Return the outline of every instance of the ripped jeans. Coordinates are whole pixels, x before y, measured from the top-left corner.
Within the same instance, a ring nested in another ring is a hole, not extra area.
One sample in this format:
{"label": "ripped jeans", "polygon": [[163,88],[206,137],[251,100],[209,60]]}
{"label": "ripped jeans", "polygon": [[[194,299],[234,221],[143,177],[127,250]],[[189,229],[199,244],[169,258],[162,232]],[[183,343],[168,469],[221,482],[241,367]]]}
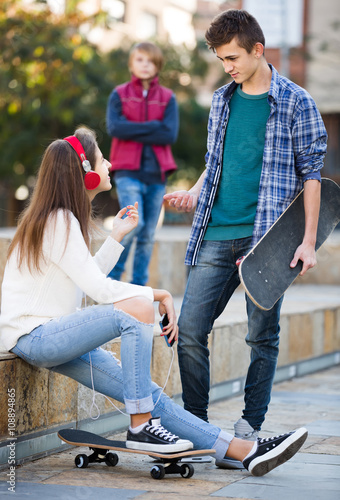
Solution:
{"label": "ripped jeans", "polygon": [[[87,373],[91,375],[86,361],[89,357],[88,353],[115,338],[121,337],[121,353],[122,373],[126,410],[128,414],[147,413],[153,409],[153,403],[151,395],[151,381],[150,368],[153,337],[153,324],[144,324],[122,311],[117,309],[112,305],[95,305],[78,311],[72,314],[52,320],[34,329],[31,333],[20,338],[16,346],[12,351],[29,363],[36,366],[48,368],[66,375],[89,387]],[[109,388],[99,382],[101,388],[97,387],[97,390],[106,394]],[[86,369],[81,369],[79,363],[85,363]]]}
{"label": "ripped jeans", "polygon": [[[215,426],[203,421],[176,404],[163,393],[159,399],[161,388],[151,381],[150,368],[153,337],[153,325],[144,324],[112,305],[95,305],[78,311],[70,315],[53,320],[36,328],[29,334],[22,336],[11,351],[34,366],[44,367],[69,377],[92,389],[90,358],[92,366],[94,387],[96,391],[125,404],[127,413],[131,414],[151,412],[153,416],[161,417],[162,425],[175,434],[193,442],[195,447],[203,449],[215,449],[217,458],[223,458],[233,437]],[[98,347],[109,341],[121,336],[121,364],[110,352]]]}

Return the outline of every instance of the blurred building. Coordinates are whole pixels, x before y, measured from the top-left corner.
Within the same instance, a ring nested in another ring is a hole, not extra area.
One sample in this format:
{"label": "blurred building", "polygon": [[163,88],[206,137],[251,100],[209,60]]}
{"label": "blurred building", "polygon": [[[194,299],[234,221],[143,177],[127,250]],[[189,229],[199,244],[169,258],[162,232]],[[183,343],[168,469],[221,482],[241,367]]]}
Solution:
{"label": "blurred building", "polygon": [[326,166],[324,174],[333,178],[340,184],[340,58],[340,2],[336,0],[308,0],[309,7],[308,28],[308,62],[306,66],[306,88],[315,99],[323,116],[329,137],[328,142],[328,152],[326,158]]}
{"label": "blurred building", "polygon": [[84,0],[78,5],[85,13],[90,15],[102,10],[108,14],[108,23],[106,29],[98,27],[92,29],[88,36],[91,41],[99,45],[102,50],[110,50],[127,41],[130,45],[132,41],[156,39],[174,44],[185,44],[189,47],[194,47],[196,43],[196,38],[192,20],[197,8],[197,0],[159,0],[155,1],[145,0]]}
{"label": "blurred building", "polygon": [[[158,40],[174,44],[185,44],[189,47],[194,47],[198,43],[204,46],[204,34],[214,16],[220,12],[229,8],[245,8],[257,18],[264,32],[266,40],[265,58],[282,73],[298,84],[306,88],[315,100],[323,116],[329,136],[326,164],[324,175],[330,176],[340,182],[340,98],[340,0],[268,0],[86,0],[82,0],[78,6],[87,14],[94,14],[101,10],[108,13],[107,27],[98,27],[84,26],[84,30],[90,41],[94,42],[103,50],[110,50],[125,43],[130,47],[131,41],[146,40]],[[223,72],[214,54],[205,49],[201,51],[210,63],[211,69],[204,83],[199,89],[199,102],[206,106],[210,105],[212,91],[227,81],[227,77]],[[45,0],[54,11],[64,12],[71,0]],[[31,3],[35,0],[21,0],[25,4]]]}
{"label": "blurred building", "polygon": [[[275,66],[277,70],[307,90],[315,100],[322,115],[329,135],[328,148],[323,175],[331,177],[340,183],[340,27],[340,0],[267,0],[231,0],[227,1],[209,0],[197,0],[197,12],[194,19],[198,40],[203,40],[205,32],[214,16],[224,10],[231,8],[244,8],[255,16],[263,29],[266,40],[265,58]],[[209,87],[216,88],[216,83],[221,84],[221,71],[216,70],[218,64],[210,57],[212,68],[208,81],[208,85],[202,89],[202,102],[206,104],[211,94]]]}

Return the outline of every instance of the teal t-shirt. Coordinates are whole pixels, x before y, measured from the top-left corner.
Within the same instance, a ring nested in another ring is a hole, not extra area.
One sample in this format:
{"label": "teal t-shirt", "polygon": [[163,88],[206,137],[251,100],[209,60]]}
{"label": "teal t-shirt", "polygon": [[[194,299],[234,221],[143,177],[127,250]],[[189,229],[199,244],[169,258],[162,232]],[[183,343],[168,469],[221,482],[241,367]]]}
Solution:
{"label": "teal t-shirt", "polygon": [[245,94],[238,85],[229,103],[230,113],[224,141],[223,159],[221,176],[205,237],[206,240],[229,240],[247,237],[252,235],[258,199],[259,185],[262,167],[266,125],[271,110],[267,100],[268,93],[257,95]]}

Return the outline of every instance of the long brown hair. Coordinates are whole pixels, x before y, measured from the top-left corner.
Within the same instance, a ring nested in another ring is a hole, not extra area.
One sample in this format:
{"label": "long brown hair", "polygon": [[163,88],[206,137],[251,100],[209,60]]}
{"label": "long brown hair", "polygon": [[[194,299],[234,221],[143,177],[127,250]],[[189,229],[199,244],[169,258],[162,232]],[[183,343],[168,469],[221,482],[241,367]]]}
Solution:
{"label": "long brown hair", "polygon": [[[68,142],[59,139],[52,142],[45,151],[38,173],[37,181],[29,204],[20,217],[17,231],[9,248],[8,258],[18,244],[18,263],[20,267],[25,259],[30,269],[34,268],[39,271],[42,257],[42,250],[44,230],[49,217],[59,209],[63,209],[72,212],[79,222],[84,239],[89,248],[90,242],[90,231],[93,226],[91,208],[91,203],[84,184],[84,177],[85,173],[82,167],[81,162],[77,154]],[[96,137],[93,131],[85,127],[79,127],[74,134],[82,144],[87,158],[93,169],[96,161]],[[67,227],[69,232],[71,222],[67,219]],[[67,243],[66,239],[65,248]]]}

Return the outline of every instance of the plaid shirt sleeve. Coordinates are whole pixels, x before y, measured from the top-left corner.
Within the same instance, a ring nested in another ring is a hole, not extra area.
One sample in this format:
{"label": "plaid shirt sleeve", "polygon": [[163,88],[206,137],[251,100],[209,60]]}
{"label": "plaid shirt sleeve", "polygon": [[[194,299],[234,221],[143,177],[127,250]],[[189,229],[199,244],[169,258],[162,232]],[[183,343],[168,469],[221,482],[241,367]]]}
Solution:
{"label": "plaid shirt sleeve", "polygon": [[[297,173],[301,175],[303,181],[311,178],[320,178],[320,171],[323,166],[323,162],[327,146],[327,134],[320,114],[314,103],[307,99],[304,106],[302,106],[294,120],[292,130],[292,138],[295,161],[295,166]],[[318,177],[312,175],[318,172]]]}

